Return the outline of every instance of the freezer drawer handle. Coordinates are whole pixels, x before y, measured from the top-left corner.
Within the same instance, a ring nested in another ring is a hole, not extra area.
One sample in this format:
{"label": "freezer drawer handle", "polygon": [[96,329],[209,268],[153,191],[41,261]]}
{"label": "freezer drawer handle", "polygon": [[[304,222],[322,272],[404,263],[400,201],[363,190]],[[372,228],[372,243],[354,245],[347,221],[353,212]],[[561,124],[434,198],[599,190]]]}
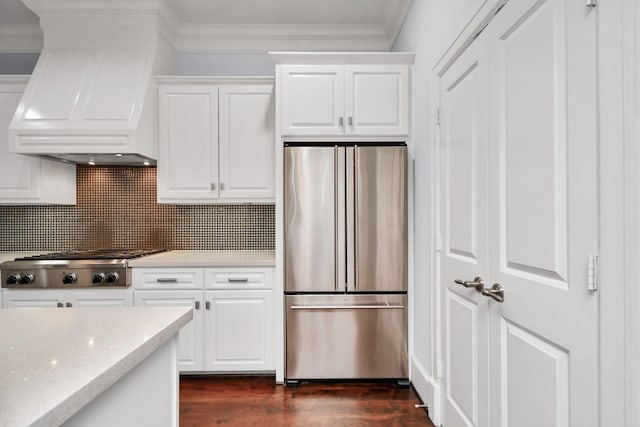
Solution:
{"label": "freezer drawer handle", "polygon": [[402,309],[406,308],[402,305],[389,305],[380,304],[378,305],[294,305],[290,308],[296,310],[306,309],[310,310],[321,309]]}

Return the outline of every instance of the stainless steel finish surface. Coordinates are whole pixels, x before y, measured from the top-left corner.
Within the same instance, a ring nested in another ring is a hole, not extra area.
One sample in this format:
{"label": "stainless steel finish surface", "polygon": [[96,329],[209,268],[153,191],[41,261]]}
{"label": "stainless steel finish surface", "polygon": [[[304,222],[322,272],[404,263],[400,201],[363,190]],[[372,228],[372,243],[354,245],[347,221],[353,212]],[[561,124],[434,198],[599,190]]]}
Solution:
{"label": "stainless steel finish surface", "polygon": [[356,237],[355,239],[356,228],[355,226],[357,214],[355,203],[356,184],[355,179],[355,170],[358,166],[355,164],[354,147],[346,147],[345,151],[346,165],[345,174],[346,196],[346,271],[347,291],[355,291],[357,282],[355,247]]}
{"label": "stainless steel finish surface", "polygon": [[477,292],[481,292],[484,288],[484,282],[482,278],[483,277],[476,276],[473,281],[464,281],[460,279],[458,279],[454,280],[454,283],[461,285],[467,288],[475,288]]}
{"label": "stainless steel finish surface", "polygon": [[504,303],[504,289],[501,284],[495,283],[492,287],[492,288],[487,289],[483,289],[481,292],[483,296],[487,296],[500,303]]}
{"label": "stainless steel finish surface", "polygon": [[336,287],[336,231],[335,160],[334,147],[284,147],[284,173],[285,259],[285,291],[292,292],[334,291]]}
{"label": "stainless steel finish surface", "polygon": [[357,277],[355,286],[359,292],[384,291],[407,291],[407,285],[407,162],[406,147],[402,146],[388,147],[360,146],[355,149],[356,175],[356,229],[355,233]]}
{"label": "stainless steel finish surface", "polygon": [[60,252],[45,254],[22,258],[0,264],[0,282],[3,288],[20,289],[52,289],[61,288],[66,289],[89,288],[119,288],[131,286],[131,270],[128,266],[129,260],[150,254],[164,251],[164,249],[138,250],[119,249],[111,250],[98,250]]}
{"label": "stainless steel finish surface", "polygon": [[295,305],[291,306],[291,310],[309,310],[342,309],[403,309],[406,307],[402,305],[392,305],[388,304],[364,305],[300,305],[302,306]]}
{"label": "stainless steel finish surface", "polygon": [[408,378],[407,322],[407,308],[407,297],[403,294],[375,295],[350,294],[352,295],[291,295],[285,297],[286,309],[286,370],[285,375],[287,379],[345,379],[386,378],[391,379]]}
{"label": "stainless steel finish surface", "polygon": [[406,147],[396,146],[287,146],[284,151],[285,285],[286,319],[286,347],[285,376],[287,380],[373,378],[402,379],[408,377],[407,330],[407,206]]}
{"label": "stainless steel finish surface", "polygon": [[336,236],[335,240],[336,250],[336,264],[337,277],[334,290],[339,291],[347,291],[349,282],[348,271],[348,260],[346,257],[348,250],[347,246],[349,242],[346,228],[346,224],[348,213],[348,195],[345,188],[346,183],[345,170],[348,163],[345,158],[345,147],[334,147],[336,170],[336,176],[335,180],[336,186],[335,192],[336,202],[335,216],[336,220]]}

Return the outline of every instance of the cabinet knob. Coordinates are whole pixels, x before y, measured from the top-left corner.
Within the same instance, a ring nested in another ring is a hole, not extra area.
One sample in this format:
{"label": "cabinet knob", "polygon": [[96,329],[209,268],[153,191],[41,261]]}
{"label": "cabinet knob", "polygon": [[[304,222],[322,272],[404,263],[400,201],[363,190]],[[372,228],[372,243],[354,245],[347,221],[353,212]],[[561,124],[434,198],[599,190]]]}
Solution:
{"label": "cabinet knob", "polygon": [[215,183],[211,183],[211,190],[215,190],[216,189],[216,185]]}

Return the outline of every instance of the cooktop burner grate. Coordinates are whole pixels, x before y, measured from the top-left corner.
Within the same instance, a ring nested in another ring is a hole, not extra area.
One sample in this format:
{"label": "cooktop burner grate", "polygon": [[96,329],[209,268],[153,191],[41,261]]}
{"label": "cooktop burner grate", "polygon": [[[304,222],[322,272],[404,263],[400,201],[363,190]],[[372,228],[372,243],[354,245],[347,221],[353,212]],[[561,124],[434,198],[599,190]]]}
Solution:
{"label": "cooktop burner grate", "polygon": [[102,259],[131,259],[166,251],[168,249],[144,249],[140,250],[120,249],[97,249],[95,250],[69,251],[48,253],[39,255],[24,257],[14,259],[17,261],[31,261],[54,260],[79,260]]}

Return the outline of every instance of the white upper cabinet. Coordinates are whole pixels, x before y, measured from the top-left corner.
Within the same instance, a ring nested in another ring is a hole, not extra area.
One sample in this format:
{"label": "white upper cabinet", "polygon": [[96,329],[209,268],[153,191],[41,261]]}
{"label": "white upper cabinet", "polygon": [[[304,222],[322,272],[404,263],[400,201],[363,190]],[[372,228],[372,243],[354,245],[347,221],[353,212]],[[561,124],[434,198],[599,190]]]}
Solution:
{"label": "white upper cabinet", "polygon": [[158,202],[178,202],[182,200],[215,200],[218,196],[218,88],[193,85],[167,85],[160,87],[159,134],[159,156],[157,165],[158,193]]}
{"label": "white upper cabinet", "polygon": [[279,104],[280,108],[280,132],[283,137],[348,137],[409,136],[410,99],[410,67],[413,60],[413,54],[320,54],[272,53],[280,80]]}
{"label": "white upper cabinet", "polygon": [[289,135],[343,135],[345,131],[344,124],[344,66],[320,65],[291,65],[282,67],[282,134]]}
{"label": "white upper cabinet", "polygon": [[158,171],[158,202],[163,203],[202,203],[269,202],[274,199],[274,156],[273,79],[234,79],[229,81],[194,78],[163,78],[160,82],[160,119]]}
{"label": "white upper cabinet", "polygon": [[275,155],[273,97],[273,85],[252,85],[248,86],[238,86],[220,87],[219,92],[219,163],[220,199],[244,199],[265,200],[274,199],[275,177],[274,169]]}
{"label": "white upper cabinet", "polygon": [[0,76],[0,204],[76,204],[76,182],[75,165],[45,160],[9,152],[8,133],[7,129],[19,103],[28,80],[29,76]]}

